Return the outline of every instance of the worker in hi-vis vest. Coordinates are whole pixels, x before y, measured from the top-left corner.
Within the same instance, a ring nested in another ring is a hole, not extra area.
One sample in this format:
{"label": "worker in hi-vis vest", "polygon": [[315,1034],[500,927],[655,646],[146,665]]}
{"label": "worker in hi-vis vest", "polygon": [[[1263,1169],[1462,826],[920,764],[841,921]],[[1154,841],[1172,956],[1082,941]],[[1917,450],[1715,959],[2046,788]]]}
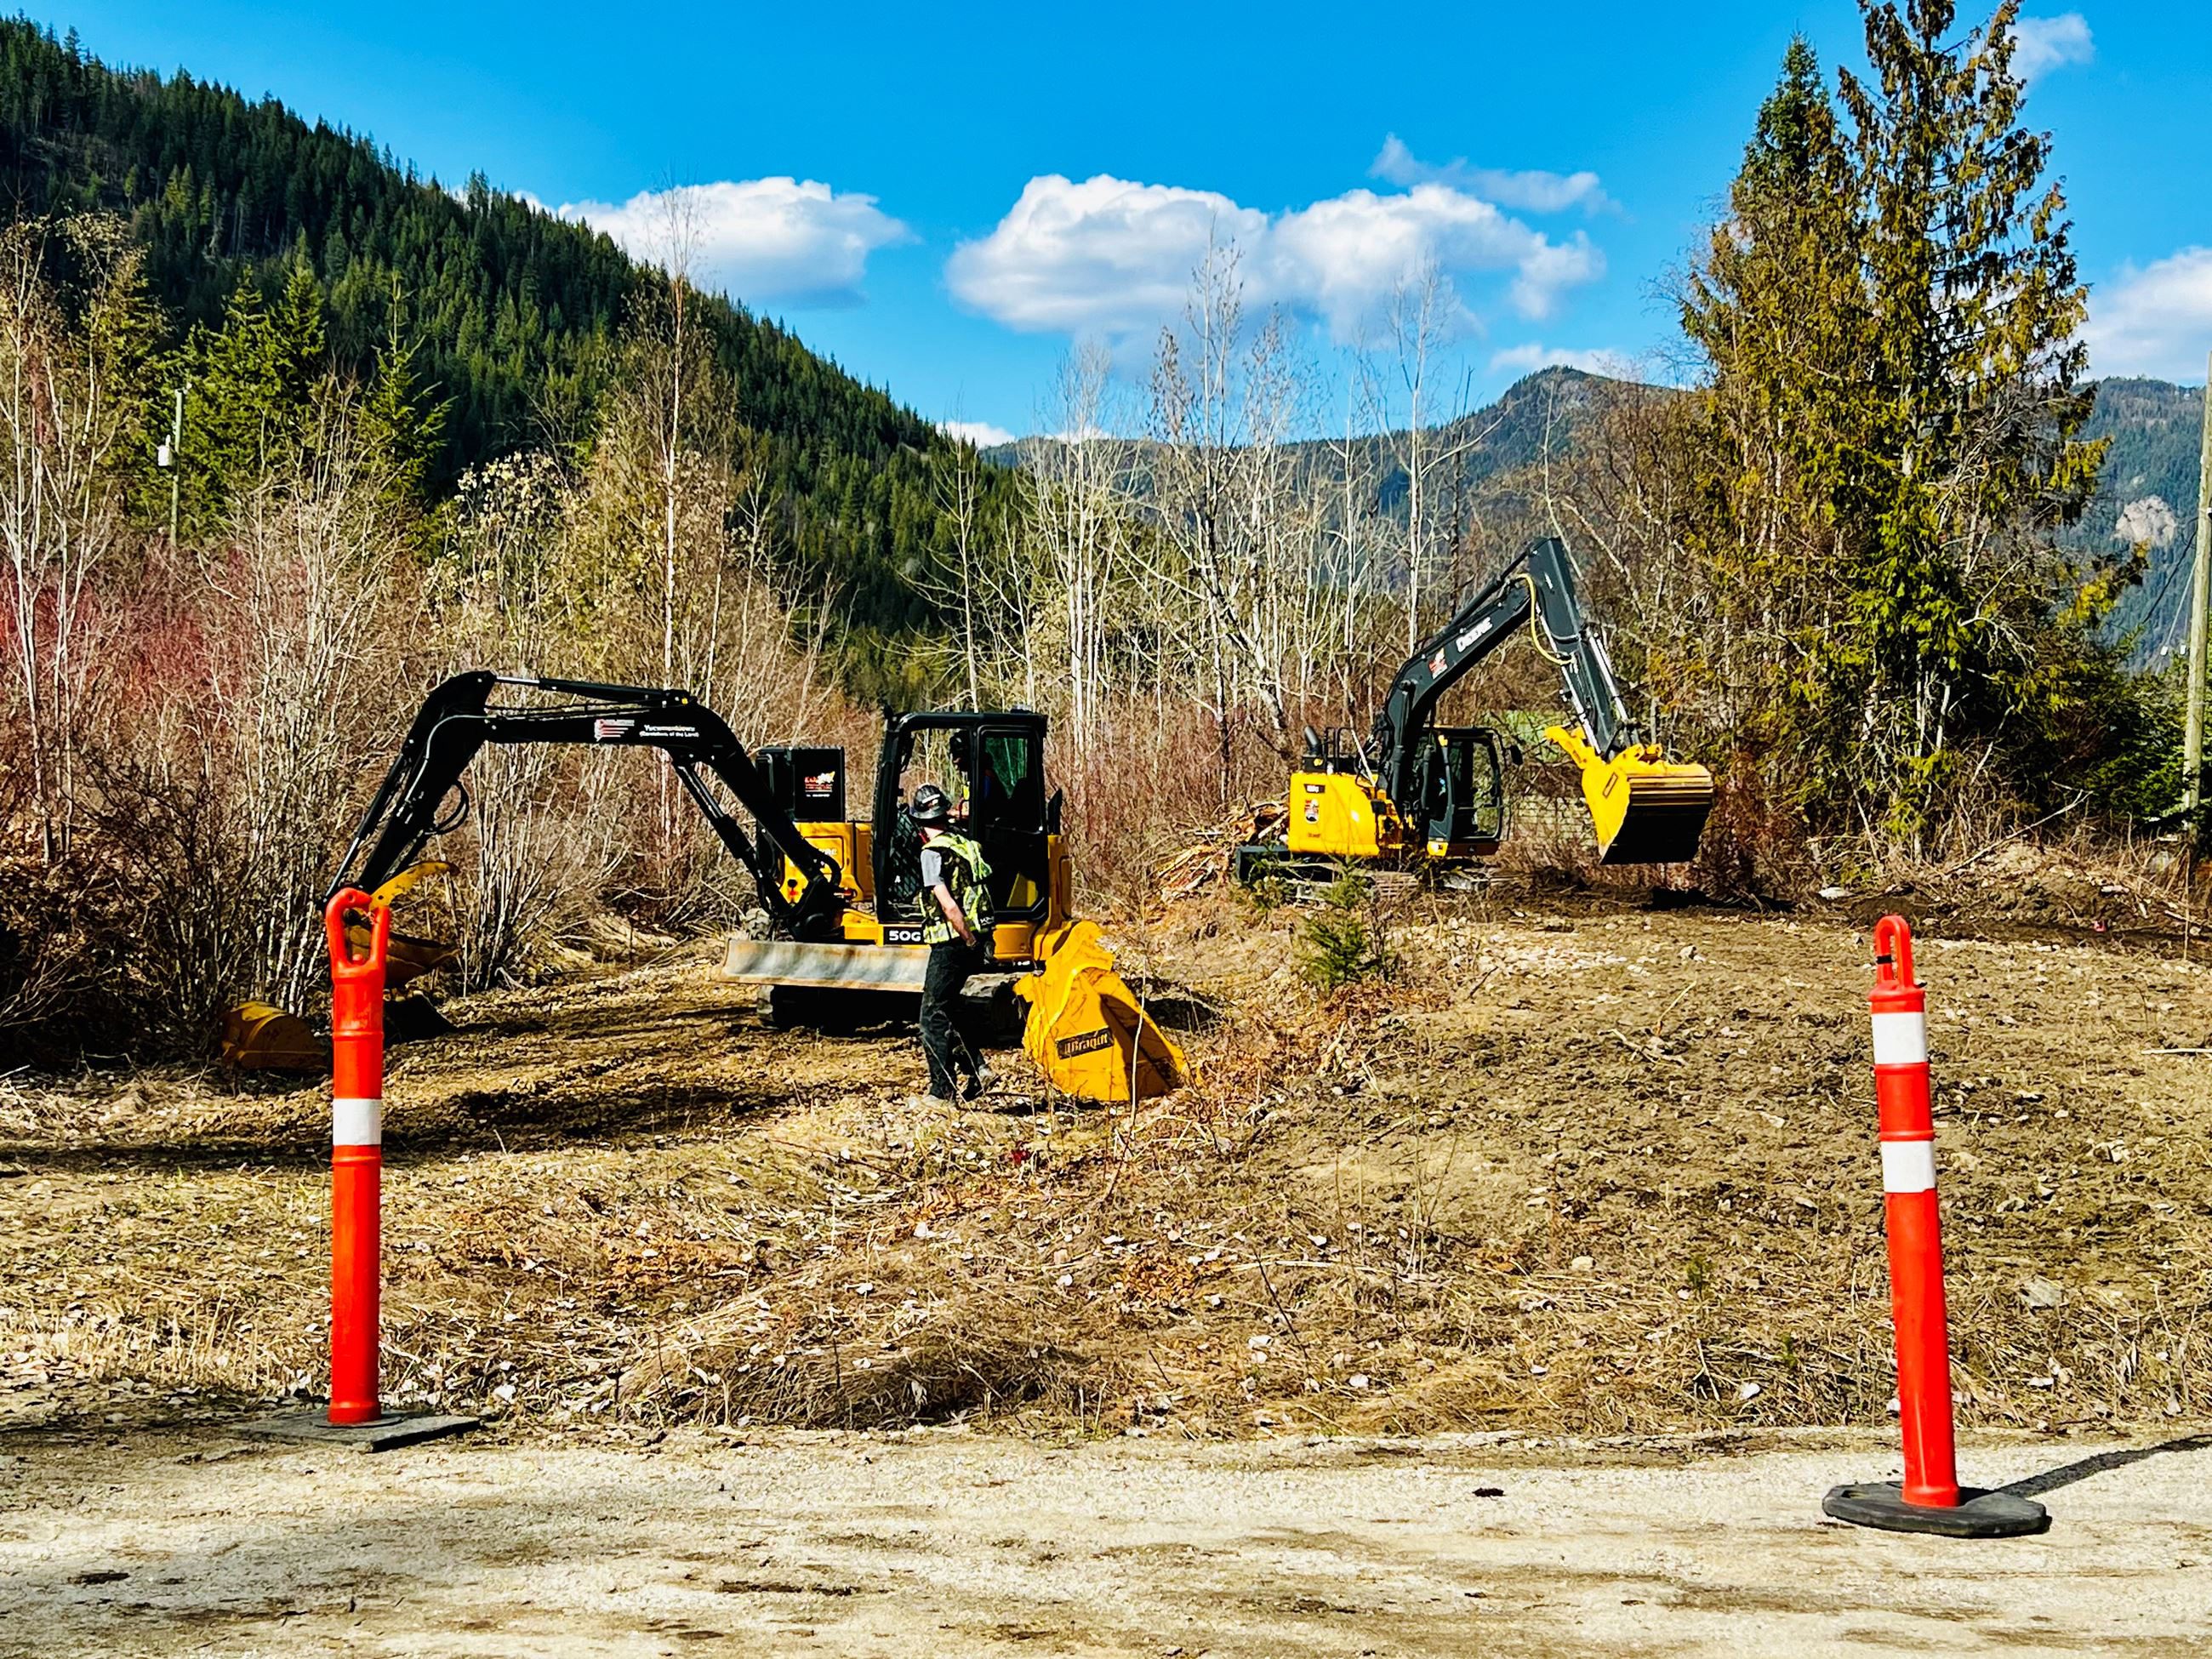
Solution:
{"label": "worker in hi-vis vest", "polygon": [[928,1069],[928,1092],[921,1105],[950,1109],[961,1097],[963,1077],[970,1097],[982,1094],[997,1081],[969,1033],[962,1030],[961,990],[989,956],[993,921],[988,881],[989,868],[975,842],[950,828],[951,803],[945,791],[934,784],[922,784],[914,793],[908,811],[920,835],[921,901],[928,951],[920,1016],[921,1039]]}

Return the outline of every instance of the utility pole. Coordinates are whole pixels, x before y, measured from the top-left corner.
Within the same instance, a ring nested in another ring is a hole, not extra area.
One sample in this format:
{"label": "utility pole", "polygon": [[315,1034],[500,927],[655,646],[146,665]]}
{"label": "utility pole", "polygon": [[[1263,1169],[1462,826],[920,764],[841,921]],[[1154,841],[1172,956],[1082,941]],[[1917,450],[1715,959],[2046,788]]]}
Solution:
{"label": "utility pole", "polygon": [[172,497],[168,530],[171,546],[174,549],[178,538],[181,467],[180,464],[182,423],[185,399],[189,385],[188,380],[175,392],[172,433],[168,441],[160,446],[157,451],[157,465],[171,471]]}
{"label": "utility pole", "polygon": [[2187,680],[2184,747],[2185,813],[2192,854],[2202,839],[2202,794],[2209,611],[2212,611],[2212,353],[2208,353],[2200,458],[2199,502],[2197,516],[2187,656]]}

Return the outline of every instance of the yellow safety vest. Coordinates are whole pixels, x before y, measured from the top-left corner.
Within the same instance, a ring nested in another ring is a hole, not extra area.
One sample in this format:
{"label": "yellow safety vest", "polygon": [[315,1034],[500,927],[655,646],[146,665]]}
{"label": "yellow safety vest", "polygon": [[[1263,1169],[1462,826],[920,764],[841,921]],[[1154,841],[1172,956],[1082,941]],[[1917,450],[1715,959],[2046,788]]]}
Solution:
{"label": "yellow safety vest", "polygon": [[[938,835],[927,846],[939,854],[945,884],[976,936],[988,933],[993,923],[987,882],[990,869],[976,843],[968,838],[949,831]],[[946,942],[958,936],[933,896],[926,896],[924,939],[929,944]]]}

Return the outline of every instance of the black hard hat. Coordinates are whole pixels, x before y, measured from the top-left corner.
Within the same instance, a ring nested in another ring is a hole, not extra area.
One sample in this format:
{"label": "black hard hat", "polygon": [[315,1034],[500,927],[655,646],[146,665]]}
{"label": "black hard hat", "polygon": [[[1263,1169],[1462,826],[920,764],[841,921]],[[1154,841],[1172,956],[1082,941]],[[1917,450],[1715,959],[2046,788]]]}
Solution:
{"label": "black hard hat", "polygon": [[908,814],[917,825],[941,825],[948,821],[951,812],[951,803],[945,792],[935,784],[923,784],[915,790],[911,799]]}

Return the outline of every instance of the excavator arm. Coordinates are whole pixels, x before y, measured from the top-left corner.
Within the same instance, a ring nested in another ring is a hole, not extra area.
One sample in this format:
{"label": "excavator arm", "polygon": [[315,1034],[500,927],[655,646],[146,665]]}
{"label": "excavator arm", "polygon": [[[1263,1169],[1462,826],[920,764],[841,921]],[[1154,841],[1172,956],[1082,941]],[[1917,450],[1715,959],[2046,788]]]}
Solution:
{"label": "excavator arm", "polygon": [[[459,826],[469,805],[463,774],[486,744],[556,743],[658,749],[665,754],[678,780],[729,852],[750,872],[779,933],[798,939],[835,938],[840,906],[837,861],[805,838],[723,720],[685,692],[478,671],[449,677],[428,696],[341,858],[328,894],[352,887],[374,891],[416,861],[433,837]],[[490,697],[500,686],[523,688],[567,699],[553,704],[492,707]],[[805,876],[805,884],[795,902],[784,896],[782,860],[786,858]],[[711,787],[717,780],[752,819],[757,832],[750,835]]]}
{"label": "excavator arm", "polygon": [[1703,766],[1668,763],[1657,745],[1642,742],[1630,720],[1601,635],[1584,622],[1565,546],[1557,537],[1534,541],[1400,667],[1377,717],[1370,748],[1376,781],[1393,801],[1407,802],[1417,795],[1423,738],[1445,692],[1529,623],[1537,648],[1559,669],[1577,730],[1555,726],[1546,733],[1577,763],[1604,863],[1678,862],[1692,857],[1714,795],[1711,775]]}

